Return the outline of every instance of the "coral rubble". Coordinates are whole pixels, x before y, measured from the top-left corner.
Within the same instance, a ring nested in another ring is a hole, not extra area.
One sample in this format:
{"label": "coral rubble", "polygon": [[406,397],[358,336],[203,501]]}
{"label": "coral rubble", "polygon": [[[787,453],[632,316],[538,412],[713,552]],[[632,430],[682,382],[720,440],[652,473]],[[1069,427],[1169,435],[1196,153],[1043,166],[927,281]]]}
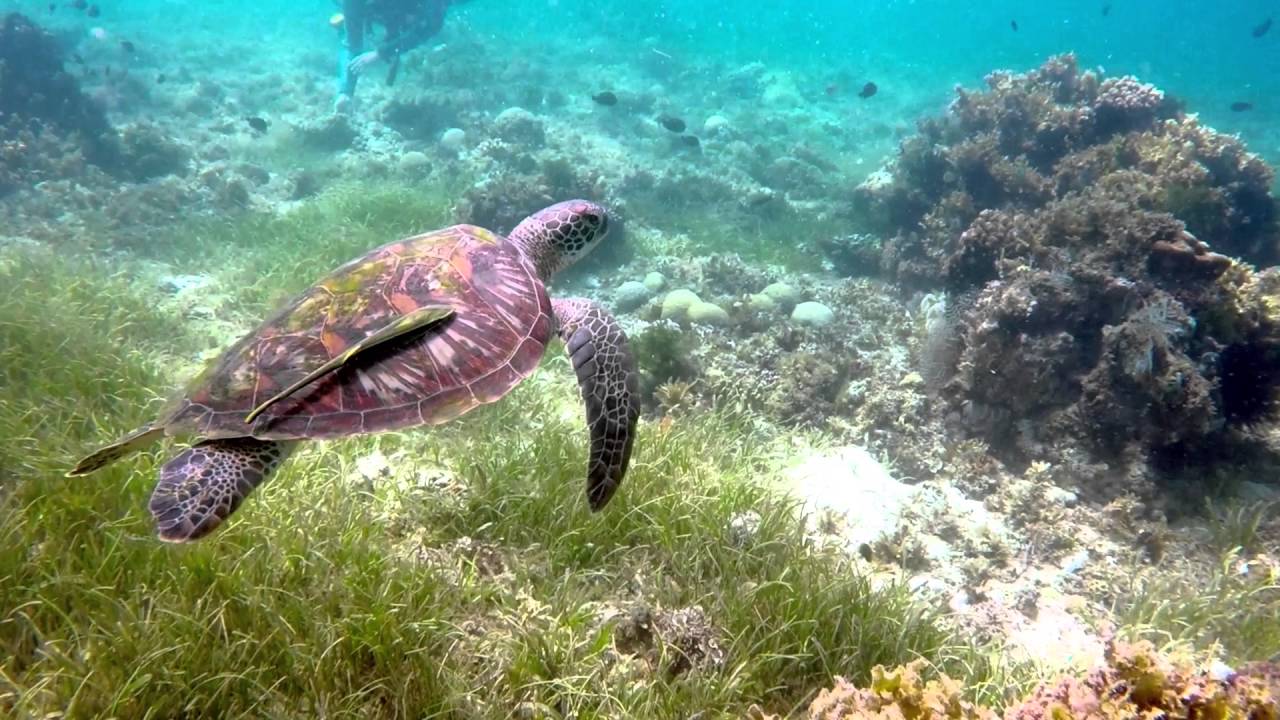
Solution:
{"label": "coral rubble", "polygon": [[[1157,88],[1130,77],[1105,79],[1077,68],[1075,57],[1063,54],[1028,74],[993,73],[985,93],[960,91],[944,117],[922,121],[918,135],[905,140],[891,170],[855,191],[854,211],[888,235],[881,266],[907,290],[943,290],[958,309],[937,331],[952,334],[925,344],[951,355],[938,385],[952,423],[985,440],[1006,462],[1057,461],[1079,451],[1141,477],[1163,458],[1203,458],[1273,411],[1280,381],[1280,334],[1270,271],[1255,271],[1280,261],[1280,240],[1270,168],[1236,139],[1203,126]],[[938,358],[926,358],[931,375],[938,379]]]}

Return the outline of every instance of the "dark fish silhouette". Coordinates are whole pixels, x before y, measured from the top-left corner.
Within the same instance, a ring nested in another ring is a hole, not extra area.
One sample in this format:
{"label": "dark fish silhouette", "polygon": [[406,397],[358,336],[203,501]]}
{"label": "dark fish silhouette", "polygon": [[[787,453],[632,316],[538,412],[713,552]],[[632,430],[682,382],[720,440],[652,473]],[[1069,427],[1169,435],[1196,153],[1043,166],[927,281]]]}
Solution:
{"label": "dark fish silhouette", "polygon": [[1010,22],[1010,26],[1013,31],[1017,32],[1019,28],[1018,24],[1016,20],[1011,20]]}
{"label": "dark fish silhouette", "polygon": [[123,40],[120,44],[123,50],[127,53],[134,53],[136,49],[135,45],[131,41]]}
{"label": "dark fish silhouette", "polygon": [[73,53],[71,57],[74,63],[80,65],[84,65],[85,61],[81,55],[77,53]]}
{"label": "dark fish silhouette", "polygon": [[48,6],[48,11],[53,14],[56,10],[56,6],[57,7],[55,3],[49,3]]}
{"label": "dark fish silhouette", "polygon": [[263,118],[255,116],[245,117],[245,119],[251,129],[258,133],[265,133],[268,129],[269,125],[268,121]]}
{"label": "dark fish silhouette", "polygon": [[680,118],[664,114],[659,116],[658,121],[664,128],[673,133],[683,133],[686,128],[686,123]]}
{"label": "dark fish silhouette", "polygon": [[87,0],[74,0],[69,4],[73,9],[81,11],[85,10],[88,6]]}
{"label": "dark fish silhouette", "polygon": [[1103,5],[1101,13],[1104,17],[1109,16],[1112,8],[1111,4],[1109,3]]}
{"label": "dark fish silhouette", "polygon": [[867,82],[863,87],[858,94],[859,97],[864,99],[872,97],[877,93],[878,89],[877,85],[873,82]]}
{"label": "dark fish silhouette", "polygon": [[1249,102],[1242,102],[1235,102],[1230,105],[1230,109],[1234,112],[1243,112],[1251,110],[1253,108],[1253,104]]}
{"label": "dark fish silhouette", "polygon": [[596,103],[603,106],[613,106],[617,104],[618,100],[617,96],[613,92],[607,91],[602,92],[591,95],[591,99]]}
{"label": "dark fish silhouette", "polygon": [[691,148],[700,148],[700,141],[695,135],[684,135],[680,137],[680,141],[682,144]]}
{"label": "dark fish silhouette", "polygon": [[1269,17],[1264,21],[1252,29],[1252,36],[1255,38],[1260,38],[1267,34],[1272,27],[1273,19]]}
{"label": "dark fish silhouette", "polygon": [[100,12],[99,8],[96,4],[94,5],[89,5],[86,11],[86,15],[91,18],[95,18],[99,16]]}
{"label": "dark fish silhouette", "polygon": [[157,76],[156,81],[157,84],[162,84],[166,82],[166,75],[162,73]]}

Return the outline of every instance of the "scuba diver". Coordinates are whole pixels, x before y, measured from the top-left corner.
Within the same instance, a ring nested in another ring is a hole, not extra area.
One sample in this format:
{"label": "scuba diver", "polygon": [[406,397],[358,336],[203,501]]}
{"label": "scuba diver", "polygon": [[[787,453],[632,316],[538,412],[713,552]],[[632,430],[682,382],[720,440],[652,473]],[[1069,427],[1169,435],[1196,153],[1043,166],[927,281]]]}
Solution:
{"label": "scuba diver", "polygon": [[[342,0],[343,11],[331,18],[331,25],[340,29],[344,36],[340,51],[338,73],[338,93],[334,108],[341,113],[351,109],[358,77],[375,62],[384,59],[389,65],[386,83],[392,85],[398,72],[401,54],[419,45],[440,31],[450,0]],[[369,51],[364,49],[365,37],[375,23],[383,25],[384,31],[382,42]]]}

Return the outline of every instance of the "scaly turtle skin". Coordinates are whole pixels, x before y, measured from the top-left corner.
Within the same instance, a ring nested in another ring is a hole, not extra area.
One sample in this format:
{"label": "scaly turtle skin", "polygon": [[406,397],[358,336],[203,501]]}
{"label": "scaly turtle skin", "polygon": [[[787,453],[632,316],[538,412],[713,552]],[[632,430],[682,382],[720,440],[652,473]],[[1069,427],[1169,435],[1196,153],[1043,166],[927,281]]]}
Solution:
{"label": "scaly turtle skin", "polygon": [[284,460],[295,441],[345,436],[446,422],[482,404],[498,400],[535,370],[554,333],[565,341],[586,405],[591,447],[587,491],[590,506],[596,510],[608,503],[626,471],[639,412],[635,373],[625,334],[607,311],[584,299],[551,300],[544,285],[555,272],[589,252],[608,232],[607,211],[591,202],[576,200],[554,205],[526,219],[506,238],[476,226],[459,225],[389,243],[334,270],[222,354],[157,420],[85,458],[68,475],[85,475],[168,435],[195,435],[199,440],[164,465],[150,503],[160,538],[180,543],[211,533]]}

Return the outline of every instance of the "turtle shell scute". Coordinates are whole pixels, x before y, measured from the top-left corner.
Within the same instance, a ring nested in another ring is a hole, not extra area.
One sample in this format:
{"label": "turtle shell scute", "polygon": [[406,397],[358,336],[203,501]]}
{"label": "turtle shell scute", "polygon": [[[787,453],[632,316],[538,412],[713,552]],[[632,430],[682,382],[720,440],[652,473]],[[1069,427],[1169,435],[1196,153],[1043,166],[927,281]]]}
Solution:
{"label": "turtle shell scute", "polygon": [[[335,269],[222,354],[161,419],[171,434],[192,433],[211,438],[250,435],[265,439],[324,438],[383,431],[451,420],[481,404],[496,401],[535,370],[555,329],[550,300],[532,265],[504,237],[465,224],[392,242]],[[250,410],[405,313],[433,304],[449,305],[455,314],[440,323],[360,353],[341,368],[318,379],[267,409],[251,425],[243,422]]]}

